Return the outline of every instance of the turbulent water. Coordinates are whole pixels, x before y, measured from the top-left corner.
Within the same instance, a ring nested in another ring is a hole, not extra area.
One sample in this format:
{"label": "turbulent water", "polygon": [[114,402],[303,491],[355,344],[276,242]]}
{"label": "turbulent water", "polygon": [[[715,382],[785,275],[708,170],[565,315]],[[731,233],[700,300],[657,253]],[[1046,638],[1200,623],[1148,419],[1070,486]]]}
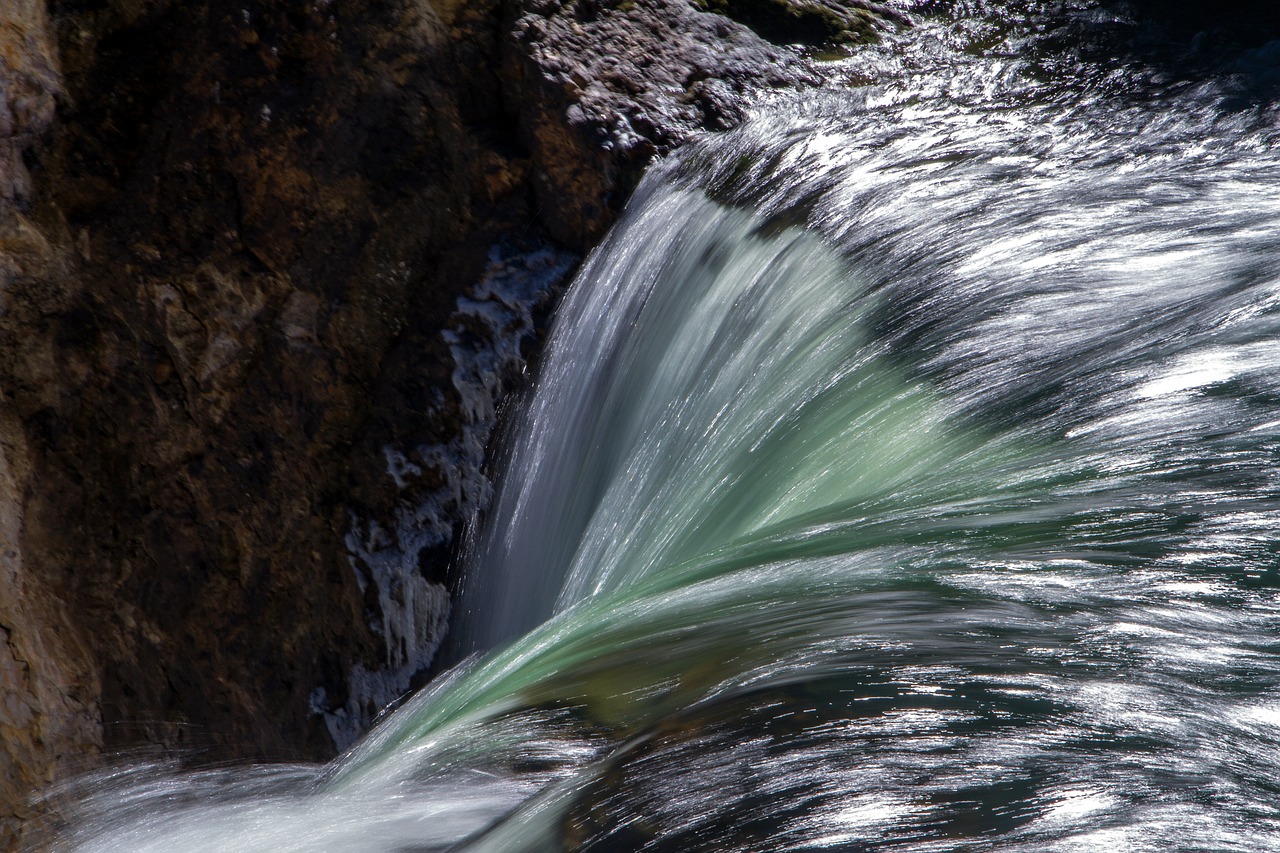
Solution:
{"label": "turbulent water", "polygon": [[832,91],[769,103],[740,131],[698,143],[657,167],[565,297],[539,384],[510,440],[497,502],[470,552],[454,643],[460,665],[392,715],[329,768],[264,768],[177,776],[129,770],[88,798],[69,842],[78,850],[802,850],[1280,850],[1280,160],[1272,89],[1280,75],[1280,43],[1222,54],[1116,53],[1145,32],[1091,6],[1050,3],[1015,26],[961,9],[831,67]]}

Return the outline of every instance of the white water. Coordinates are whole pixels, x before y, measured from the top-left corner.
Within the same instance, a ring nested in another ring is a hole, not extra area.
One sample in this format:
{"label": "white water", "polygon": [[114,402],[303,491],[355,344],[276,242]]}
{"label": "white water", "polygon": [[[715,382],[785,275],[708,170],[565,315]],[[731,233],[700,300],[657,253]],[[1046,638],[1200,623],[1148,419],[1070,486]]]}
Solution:
{"label": "white water", "polygon": [[1239,106],[1239,73],[1178,84],[1145,69],[1109,70],[1077,55],[1065,81],[994,51],[981,59],[937,47],[929,29],[872,57],[888,84],[766,107],[741,131],[694,146],[649,176],[625,218],[588,262],[563,304],[539,387],[514,435],[496,505],[470,556],[455,644],[468,661],[402,707],[330,768],[166,776],[142,769],[94,795],[71,839],[79,850],[542,850],[546,849],[1271,850],[1280,845],[1280,614],[1277,525],[1280,520],[1280,163],[1275,112],[1265,99]]}

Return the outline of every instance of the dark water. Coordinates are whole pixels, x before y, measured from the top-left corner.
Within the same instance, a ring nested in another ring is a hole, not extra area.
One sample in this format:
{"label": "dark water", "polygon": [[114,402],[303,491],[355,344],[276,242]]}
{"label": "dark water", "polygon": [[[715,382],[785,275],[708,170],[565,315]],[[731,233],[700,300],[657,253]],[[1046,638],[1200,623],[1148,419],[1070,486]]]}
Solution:
{"label": "dark water", "polygon": [[899,4],[922,25],[830,67],[830,92],[774,98],[741,130],[696,144],[652,171],[624,219],[590,260],[564,301],[538,390],[513,438],[497,502],[469,557],[456,645],[477,655],[400,709],[332,767],[171,777],[139,771],[87,801],[79,850],[170,850],[1271,850],[1280,848],[1280,170],[1274,97],[1280,49],[1259,26],[1210,33],[1180,17],[1094,3],[954,4]]}

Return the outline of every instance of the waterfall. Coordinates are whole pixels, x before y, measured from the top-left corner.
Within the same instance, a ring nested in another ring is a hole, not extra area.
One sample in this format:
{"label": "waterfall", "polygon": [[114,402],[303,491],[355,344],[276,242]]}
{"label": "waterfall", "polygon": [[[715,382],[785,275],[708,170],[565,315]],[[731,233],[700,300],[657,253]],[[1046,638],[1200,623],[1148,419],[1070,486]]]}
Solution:
{"label": "waterfall", "polygon": [[[1280,354],[1280,169],[1275,108],[1247,97],[1247,63],[1191,84],[1070,54],[1078,70],[1048,80],[1032,59],[939,52],[924,33],[831,72],[852,75],[882,61],[878,84],[765,103],[742,129],[697,142],[651,170],[622,220],[586,263],[562,304],[538,385],[509,439],[496,501],[469,552],[453,642],[457,664],[332,764],[170,775],[134,770],[87,798],[77,850],[1052,850],[1277,849],[1280,838]],[[1273,71],[1275,57],[1263,50],[1242,59]]]}

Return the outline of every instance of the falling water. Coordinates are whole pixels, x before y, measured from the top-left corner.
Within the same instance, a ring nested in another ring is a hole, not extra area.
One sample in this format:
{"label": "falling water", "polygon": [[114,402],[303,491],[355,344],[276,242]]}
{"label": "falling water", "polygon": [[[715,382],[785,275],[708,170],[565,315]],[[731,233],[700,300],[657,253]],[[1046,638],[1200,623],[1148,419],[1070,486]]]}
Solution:
{"label": "falling water", "polygon": [[172,776],[129,770],[87,798],[71,840],[79,851],[120,850],[1062,850],[1272,850],[1280,848],[1280,167],[1277,115],[1266,93],[1280,65],[1276,44],[1230,56],[1194,79],[1089,53],[1090,39],[1116,22],[1085,10],[1022,29],[941,21],[832,67],[831,92],[765,104],[743,129],[696,143],[651,171],[624,218],[586,264],[562,305],[540,382],[510,440],[497,501],[470,551],[453,645],[459,664],[327,768],[277,767]]}

